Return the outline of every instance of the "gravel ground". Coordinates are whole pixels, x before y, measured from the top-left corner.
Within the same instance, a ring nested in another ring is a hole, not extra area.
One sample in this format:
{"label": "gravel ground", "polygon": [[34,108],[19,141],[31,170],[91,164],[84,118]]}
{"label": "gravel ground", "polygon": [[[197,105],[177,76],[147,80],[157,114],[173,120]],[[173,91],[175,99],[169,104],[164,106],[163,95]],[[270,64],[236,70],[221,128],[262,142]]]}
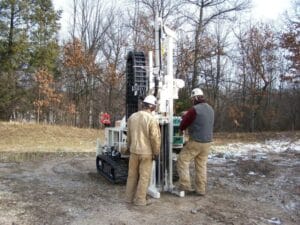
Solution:
{"label": "gravel ground", "polygon": [[160,199],[152,199],[152,204],[145,207],[138,207],[127,204],[124,200],[125,185],[113,185],[107,181],[96,172],[95,159],[95,153],[85,154],[48,154],[33,156],[29,154],[18,159],[5,155],[0,158],[0,224],[11,225],[71,224],[137,225],[143,224],[147,225],[162,224],[176,225],[205,224],[209,225],[216,224],[254,224],[300,224],[300,154],[296,151],[286,151],[279,153],[269,153],[259,157],[252,154],[247,157],[225,157],[221,154],[216,154],[210,158],[208,165],[208,192],[205,197],[189,196],[182,198],[163,192]]}

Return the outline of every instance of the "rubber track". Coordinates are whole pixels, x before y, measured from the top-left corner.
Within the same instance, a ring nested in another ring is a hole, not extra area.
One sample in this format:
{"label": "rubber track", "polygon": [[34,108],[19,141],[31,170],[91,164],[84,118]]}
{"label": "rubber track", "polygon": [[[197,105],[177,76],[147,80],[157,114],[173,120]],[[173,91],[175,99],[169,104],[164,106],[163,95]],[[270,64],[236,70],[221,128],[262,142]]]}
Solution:
{"label": "rubber track", "polygon": [[[110,182],[115,183],[125,184],[127,179],[128,173],[128,159],[118,158],[120,159],[114,159],[111,157],[107,155],[99,155],[101,156],[97,156],[96,161],[97,171],[103,176],[110,181]],[[102,166],[99,165],[99,161],[102,161]]]}

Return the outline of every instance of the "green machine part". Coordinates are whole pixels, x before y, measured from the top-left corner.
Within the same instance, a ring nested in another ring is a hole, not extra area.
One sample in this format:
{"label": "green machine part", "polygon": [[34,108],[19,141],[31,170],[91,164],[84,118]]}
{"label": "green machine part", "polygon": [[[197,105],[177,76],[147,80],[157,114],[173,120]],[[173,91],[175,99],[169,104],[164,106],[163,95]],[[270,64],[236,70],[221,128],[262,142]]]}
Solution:
{"label": "green machine part", "polygon": [[173,117],[173,132],[174,130],[173,137],[173,149],[181,149],[183,146],[184,141],[184,137],[183,134],[180,133],[180,129],[179,128],[181,120],[182,120],[181,117]]}

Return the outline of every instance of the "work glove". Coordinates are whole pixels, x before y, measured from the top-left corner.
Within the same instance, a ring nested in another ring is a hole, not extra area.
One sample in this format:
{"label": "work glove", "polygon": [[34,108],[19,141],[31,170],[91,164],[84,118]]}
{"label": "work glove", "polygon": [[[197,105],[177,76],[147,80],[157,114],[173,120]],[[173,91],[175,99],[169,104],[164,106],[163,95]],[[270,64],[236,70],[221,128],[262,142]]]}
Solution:
{"label": "work glove", "polygon": [[152,160],[153,160],[157,161],[159,157],[159,155],[152,155]]}
{"label": "work glove", "polygon": [[130,154],[130,149],[125,147],[122,147],[121,150],[121,154],[128,155]]}

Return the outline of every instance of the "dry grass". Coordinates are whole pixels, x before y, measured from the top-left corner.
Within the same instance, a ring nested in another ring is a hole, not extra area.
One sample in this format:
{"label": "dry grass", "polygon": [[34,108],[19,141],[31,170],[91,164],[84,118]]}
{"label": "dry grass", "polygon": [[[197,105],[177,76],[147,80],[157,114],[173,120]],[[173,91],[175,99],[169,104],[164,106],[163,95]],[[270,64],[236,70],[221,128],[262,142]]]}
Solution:
{"label": "dry grass", "polygon": [[[73,127],[53,125],[18,123],[0,122],[0,152],[20,152],[18,153],[32,152],[95,152],[97,139],[98,137],[102,143],[104,139],[104,131],[102,130],[77,128]],[[252,142],[263,141],[267,139],[278,138],[284,138],[286,137],[298,139],[300,138],[300,131],[295,132],[271,132],[249,133],[214,133],[214,145],[220,145],[235,142]]]}
{"label": "dry grass", "polygon": [[84,129],[72,127],[53,125],[36,124],[18,123],[0,122],[0,152],[70,152],[95,152],[97,138],[99,138],[102,142],[104,138],[104,134],[103,130],[89,129]]}

